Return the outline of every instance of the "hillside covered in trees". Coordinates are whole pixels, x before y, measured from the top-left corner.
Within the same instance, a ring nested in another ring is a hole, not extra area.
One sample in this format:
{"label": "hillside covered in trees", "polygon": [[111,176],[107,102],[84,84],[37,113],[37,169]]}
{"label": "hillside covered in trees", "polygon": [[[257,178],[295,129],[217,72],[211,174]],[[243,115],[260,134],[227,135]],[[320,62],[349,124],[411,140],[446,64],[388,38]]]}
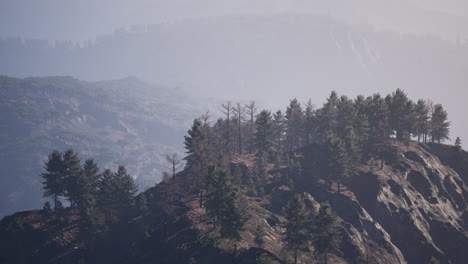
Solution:
{"label": "hillside covered in trees", "polygon": [[454,146],[441,144],[449,137],[450,122],[442,105],[423,100],[413,102],[399,89],[386,96],[376,95],[351,99],[332,92],[322,107],[315,107],[310,101],[304,104],[293,98],[285,111],[259,110],[253,101],[246,105],[228,102],[221,105],[225,117],[213,121],[208,114],[194,120],[184,139],[186,153],[184,170],[178,170],[181,160],[175,155],[166,157],[173,169],[165,174],[162,182],[139,194],[132,178],[123,165],[116,170],[102,169],[92,158],[82,162],[76,152],[70,149],[50,153],[41,174],[44,196],[50,198],[42,210],[22,212],[4,218],[0,223],[0,246],[7,249],[0,256],[0,262],[27,263],[33,259],[38,263],[174,263],[452,263],[465,263],[468,256],[464,250],[468,245],[468,155],[460,146],[461,140]]}

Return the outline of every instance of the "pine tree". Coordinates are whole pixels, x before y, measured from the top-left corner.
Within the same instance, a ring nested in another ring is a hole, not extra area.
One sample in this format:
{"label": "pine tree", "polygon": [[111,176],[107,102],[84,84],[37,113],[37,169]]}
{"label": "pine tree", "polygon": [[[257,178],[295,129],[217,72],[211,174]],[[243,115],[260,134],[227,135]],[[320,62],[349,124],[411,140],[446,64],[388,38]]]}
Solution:
{"label": "pine tree", "polygon": [[422,142],[420,141],[426,142],[428,132],[429,116],[429,109],[428,105],[425,100],[419,99],[415,106],[415,115],[416,115],[414,127],[414,136],[418,137],[418,142]]}
{"label": "pine tree", "polygon": [[273,114],[273,128],[274,132],[273,139],[276,153],[281,153],[282,149],[282,143],[284,139],[285,131],[285,119],[284,114],[280,111],[282,110],[278,110],[277,112]]}
{"label": "pine tree", "polygon": [[314,227],[313,236],[312,242],[315,249],[315,252],[322,256],[324,263],[327,264],[328,262],[328,254],[333,253],[337,254],[341,254],[340,248],[341,238],[340,234],[341,232],[341,225],[336,216],[332,211],[331,206],[327,203],[323,203],[320,208],[318,214],[315,219]]}
{"label": "pine tree", "polygon": [[389,106],[389,119],[392,129],[396,131],[396,139],[404,139],[406,135],[409,138],[413,126],[412,119],[414,116],[414,109],[412,101],[409,99],[404,91],[398,88],[393,94],[386,97],[386,101]]}
{"label": "pine tree", "polygon": [[45,163],[44,170],[45,168],[46,172],[40,174],[44,181],[42,183],[44,192],[43,197],[52,197],[54,202],[54,208],[58,209],[57,208],[57,204],[59,196],[61,196],[65,194],[63,171],[64,171],[63,166],[62,154],[59,151],[55,150],[50,154],[49,153],[48,159]]}
{"label": "pine tree", "polygon": [[327,140],[327,136],[330,132],[336,134],[337,134],[337,122],[338,111],[337,107],[339,100],[337,93],[333,90],[329,98],[328,97],[326,102],[321,109],[317,110],[317,127],[318,133],[322,140],[325,141]]}
{"label": "pine tree", "polygon": [[303,126],[304,114],[301,106],[297,99],[292,99],[290,103],[286,110],[285,116],[286,122],[286,129],[287,151],[291,151],[297,148],[301,147],[302,141],[304,138],[303,132],[304,132]]}
{"label": "pine tree", "polygon": [[117,191],[118,187],[117,180],[114,173],[110,170],[106,169],[102,174],[98,184],[98,205],[100,209],[103,213],[106,221],[111,222],[118,222],[118,212],[119,208],[116,196],[115,195]]}
{"label": "pine tree", "polygon": [[273,143],[273,132],[274,134],[271,112],[266,110],[262,110],[259,115],[258,114],[255,123],[256,127],[255,142],[256,147],[259,152],[268,152],[271,150]]}
{"label": "pine tree", "polygon": [[91,195],[95,196],[96,194],[98,184],[100,176],[99,172],[99,168],[97,164],[94,160],[95,159],[87,159],[84,164],[83,167],[83,181],[81,184],[83,189],[80,191],[83,193],[88,193]]}
{"label": "pine tree", "polygon": [[192,128],[188,132],[188,136],[185,136],[185,146],[188,155],[184,158],[187,162],[186,166],[194,179],[194,183],[195,187],[199,189],[199,206],[202,207],[203,199],[203,177],[204,177],[207,165],[207,144],[204,130],[201,121],[196,118],[193,123]]}
{"label": "pine tree", "polygon": [[76,206],[76,202],[80,199],[82,188],[81,183],[82,171],[79,157],[77,152],[76,154],[73,149],[67,149],[63,155],[63,172],[65,187],[65,196],[69,201],[72,208]]}
{"label": "pine tree", "polygon": [[380,94],[375,94],[371,97],[369,97],[365,100],[367,101],[365,113],[368,117],[370,138],[375,140],[376,139],[388,138],[391,134],[389,122],[389,113],[388,106],[384,99],[382,98]]}
{"label": "pine tree", "polygon": [[98,212],[96,206],[96,201],[95,196],[89,193],[87,193],[82,195],[79,205],[80,218],[79,221],[80,235],[84,243],[87,250],[91,250],[92,246],[92,242],[94,241],[96,233],[98,232],[99,224],[99,219]]}
{"label": "pine tree", "polygon": [[341,96],[337,105],[337,126],[336,135],[341,138],[345,138],[344,137],[346,133],[346,129],[351,126],[353,126],[356,121],[357,117],[357,111],[354,104],[352,100],[348,99],[349,98],[345,96]]}
{"label": "pine tree", "polygon": [[75,183],[75,187],[78,193],[76,203],[79,209],[80,215],[79,225],[80,227],[80,234],[87,248],[90,249],[99,225],[99,219],[96,201],[97,192],[97,188],[99,181],[100,174],[99,173],[99,168],[93,159],[89,159],[85,161],[82,171],[78,176]]}
{"label": "pine tree", "polygon": [[303,125],[305,129],[305,144],[308,145],[312,142],[314,136],[315,128],[314,130],[315,114],[315,105],[313,105],[311,99],[310,99],[305,103],[304,116],[304,123]]}
{"label": "pine tree", "polygon": [[224,197],[229,190],[230,186],[227,173],[224,171],[216,171],[216,167],[212,164],[208,169],[208,174],[206,175],[205,182],[206,193],[205,198],[205,207],[208,215],[213,221],[214,228],[218,226],[223,215],[224,202]]}
{"label": "pine tree", "polygon": [[460,137],[457,137],[455,141],[455,145],[457,148],[457,149],[461,150],[462,149],[461,145],[462,143]]}
{"label": "pine tree", "polygon": [[43,206],[43,210],[47,212],[51,210],[51,206],[49,202],[47,202],[49,201],[45,202]]}
{"label": "pine tree", "polygon": [[449,122],[447,117],[447,113],[442,106],[443,105],[438,104],[434,106],[434,112],[432,113],[431,124],[431,128],[432,142],[436,142],[440,143],[446,139],[449,139],[449,132],[450,122]]}
{"label": "pine tree", "polygon": [[308,245],[311,239],[310,229],[311,223],[310,214],[309,210],[305,206],[303,198],[300,194],[296,194],[289,201],[285,209],[286,222],[285,227],[285,231],[283,241],[286,242],[287,248],[294,251],[294,263],[297,263],[297,259],[298,251],[305,251],[308,249]]}
{"label": "pine tree", "polygon": [[[340,190],[340,186],[351,176],[353,171],[352,166],[352,162],[349,157],[346,148],[345,143],[339,138],[332,134],[329,134],[327,141],[328,155],[328,176],[330,180],[335,180],[338,184],[338,193]],[[351,142],[349,144],[355,144],[352,143],[353,139],[350,139]],[[352,138],[352,135],[348,136]]]}
{"label": "pine tree", "polygon": [[225,195],[221,231],[221,235],[234,241],[235,242],[234,249],[234,254],[238,253],[237,252],[237,242],[241,239],[240,232],[244,230],[244,225],[248,218],[247,213],[247,209],[245,206],[246,202],[242,199],[242,195],[240,187],[235,185],[232,185],[229,192]]}
{"label": "pine tree", "polygon": [[115,173],[115,178],[117,182],[117,189],[115,195],[118,200],[119,207],[123,209],[130,209],[134,205],[135,199],[136,194],[138,190],[138,188],[133,179],[125,167],[121,165],[119,166],[116,175]]}

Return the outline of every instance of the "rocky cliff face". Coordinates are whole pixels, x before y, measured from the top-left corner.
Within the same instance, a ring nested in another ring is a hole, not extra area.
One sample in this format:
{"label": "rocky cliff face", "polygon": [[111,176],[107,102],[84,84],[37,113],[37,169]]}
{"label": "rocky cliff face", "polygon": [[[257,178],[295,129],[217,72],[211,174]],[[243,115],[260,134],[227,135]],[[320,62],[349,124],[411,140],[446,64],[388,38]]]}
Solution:
{"label": "rocky cliff face", "polygon": [[[360,167],[360,173],[338,192],[335,185],[325,182],[319,176],[322,172],[320,157],[321,146],[311,146],[302,150],[303,176],[296,180],[295,190],[305,193],[307,205],[317,211],[320,202],[329,201],[343,223],[342,256],[332,256],[329,263],[405,263],[414,264],[430,262],[431,257],[435,257],[442,263],[464,264],[468,258],[467,210],[468,192],[466,181],[468,177],[468,154],[454,147],[437,144],[418,144],[413,142],[407,145],[393,140],[371,146],[366,154],[368,162]],[[127,249],[132,248],[138,252],[138,263],[149,263],[157,259],[164,263],[256,263],[260,257],[268,263],[286,263],[289,254],[283,250],[282,237],[284,219],[281,209],[293,193],[292,189],[282,184],[272,168],[264,198],[245,196],[251,216],[242,235],[242,240],[237,246],[237,256],[232,256],[232,244],[214,240],[212,225],[203,208],[198,208],[197,195],[187,195],[183,185],[183,173],[171,181],[150,189],[146,193],[152,213],[139,220],[150,226],[151,238],[141,240],[128,234],[132,228],[132,223],[122,229],[127,246],[116,249],[118,242],[107,254],[112,260],[136,263]],[[49,257],[56,263],[68,263],[81,247],[75,242],[70,242],[62,247],[59,256]],[[252,229],[259,225],[266,231],[265,244],[261,249],[253,243]],[[12,236],[12,217],[3,219],[1,223],[2,241]],[[311,254],[300,254],[298,263],[317,263]],[[32,227],[38,224],[23,215],[22,225]],[[23,254],[40,254],[45,250],[36,248]],[[49,236],[35,237],[44,241],[55,241]],[[248,167],[252,163],[236,160]],[[35,228],[38,233],[42,228]]]}
{"label": "rocky cliff face", "polygon": [[[468,253],[464,250],[468,245],[466,214],[468,194],[468,190],[465,179],[468,172],[463,164],[468,154],[454,147],[432,144],[413,144],[406,146],[398,142],[376,146],[369,155],[383,161],[384,165],[377,168],[370,163],[368,168],[363,168],[361,177],[354,178],[350,185],[350,190],[355,194],[356,200],[375,222],[379,224],[390,236],[388,245],[401,251],[406,263],[429,263],[431,256],[437,257],[443,263],[464,263],[468,258]],[[452,162],[452,166],[447,160],[448,155],[459,157],[462,163]],[[399,263],[404,263],[399,256]],[[391,254],[396,256],[401,254]]]}

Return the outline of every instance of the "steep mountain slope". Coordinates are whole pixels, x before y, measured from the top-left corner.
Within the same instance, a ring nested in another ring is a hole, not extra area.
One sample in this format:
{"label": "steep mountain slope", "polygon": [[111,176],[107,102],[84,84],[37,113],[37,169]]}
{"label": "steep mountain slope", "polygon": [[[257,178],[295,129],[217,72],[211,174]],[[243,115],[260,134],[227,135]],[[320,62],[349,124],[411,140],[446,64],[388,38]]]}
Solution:
{"label": "steep mountain slope", "polygon": [[[451,146],[435,144],[418,144],[413,142],[408,145],[392,140],[370,146],[367,156],[368,163],[361,166],[359,175],[353,177],[343,191],[337,192],[335,186],[323,181],[320,175],[324,175],[323,146],[311,145],[297,152],[302,158],[303,175],[296,179],[295,189],[305,194],[308,207],[317,210],[320,202],[329,201],[343,223],[342,256],[331,256],[329,263],[355,263],[359,257],[380,263],[429,263],[432,256],[444,263],[463,264],[467,258],[468,236],[467,232],[468,170],[468,153]],[[190,187],[185,184],[187,175],[183,173],[146,191],[150,213],[119,227],[116,232],[120,233],[122,241],[115,240],[110,244],[105,244],[106,238],[101,238],[101,244],[90,257],[96,261],[105,259],[121,263],[151,263],[157,260],[162,263],[257,263],[259,255],[270,263],[283,263],[290,255],[283,249],[282,234],[284,230],[282,226],[285,220],[282,209],[293,192],[277,175],[277,170],[288,169],[270,167],[264,198],[245,196],[250,216],[237,247],[237,255],[233,255],[233,245],[227,241],[215,238],[212,224],[203,208],[199,208],[196,194],[191,195]],[[19,257],[12,252],[25,249],[20,257],[37,256],[36,263],[74,263],[74,256],[82,256],[79,243],[47,233],[53,222],[49,212],[32,211],[20,213],[4,218],[0,223],[0,243],[9,243],[10,250],[1,257],[6,259]],[[253,227],[260,225],[265,231],[265,245],[260,249],[253,241]],[[251,166],[251,156],[246,155],[232,160],[238,165]],[[316,263],[311,254],[300,254],[298,263]],[[22,247],[23,243],[30,243],[35,238],[36,246],[32,249]],[[61,241],[66,243],[56,248],[55,254],[47,255],[52,246],[56,246]],[[73,236],[73,216],[67,232],[63,233]],[[23,238],[22,242],[15,242],[10,237]]]}
{"label": "steep mountain slope", "polygon": [[69,146],[78,151],[82,158],[94,157],[103,168],[113,168],[118,164],[127,165],[131,174],[136,176],[142,189],[159,181],[165,154],[182,151],[181,139],[186,131],[187,124],[202,113],[201,106],[205,109],[207,104],[203,100],[187,97],[178,90],[146,84],[134,78],[112,81],[91,83],[67,77],[55,77],[19,79],[0,76],[0,165],[3,169],[0,178],[0,216],[16,211],[40,207],[41,202],[40,181],[39,173],[47,154],[53,149],[63,150]]}

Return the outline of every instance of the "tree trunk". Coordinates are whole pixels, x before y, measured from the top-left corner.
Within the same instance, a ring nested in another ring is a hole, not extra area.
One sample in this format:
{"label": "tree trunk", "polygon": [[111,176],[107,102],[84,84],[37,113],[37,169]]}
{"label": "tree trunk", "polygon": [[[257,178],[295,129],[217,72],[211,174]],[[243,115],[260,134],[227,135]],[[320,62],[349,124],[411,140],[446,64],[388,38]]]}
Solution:
{"label": "tree trunk", "polygon": [[199,197],[200,195],[199,206],[201,208],[203,208],[203,189],[204,188],[200,187],[200,192]]}
{"label": "tree trunk", "polygon": [[294,255],[294,263],[297,264],[297,255],[298,251],[296,247]]}
{"label": "tree trunk", "polygon": [[238,123],[239,121],[238,130],[238,141],[239,155],[243,154],[242,153],[242,149],[241,136],[241,128],[240,113],[239,115],[239,119]]}
{"label": "tree trunk", "polygon": [[254,119],[253,112],[253,108],[251,112],[250,129],[250,150],[249,148],[250,155],[253,151],[253,124],[254,126],[253,117]]}

